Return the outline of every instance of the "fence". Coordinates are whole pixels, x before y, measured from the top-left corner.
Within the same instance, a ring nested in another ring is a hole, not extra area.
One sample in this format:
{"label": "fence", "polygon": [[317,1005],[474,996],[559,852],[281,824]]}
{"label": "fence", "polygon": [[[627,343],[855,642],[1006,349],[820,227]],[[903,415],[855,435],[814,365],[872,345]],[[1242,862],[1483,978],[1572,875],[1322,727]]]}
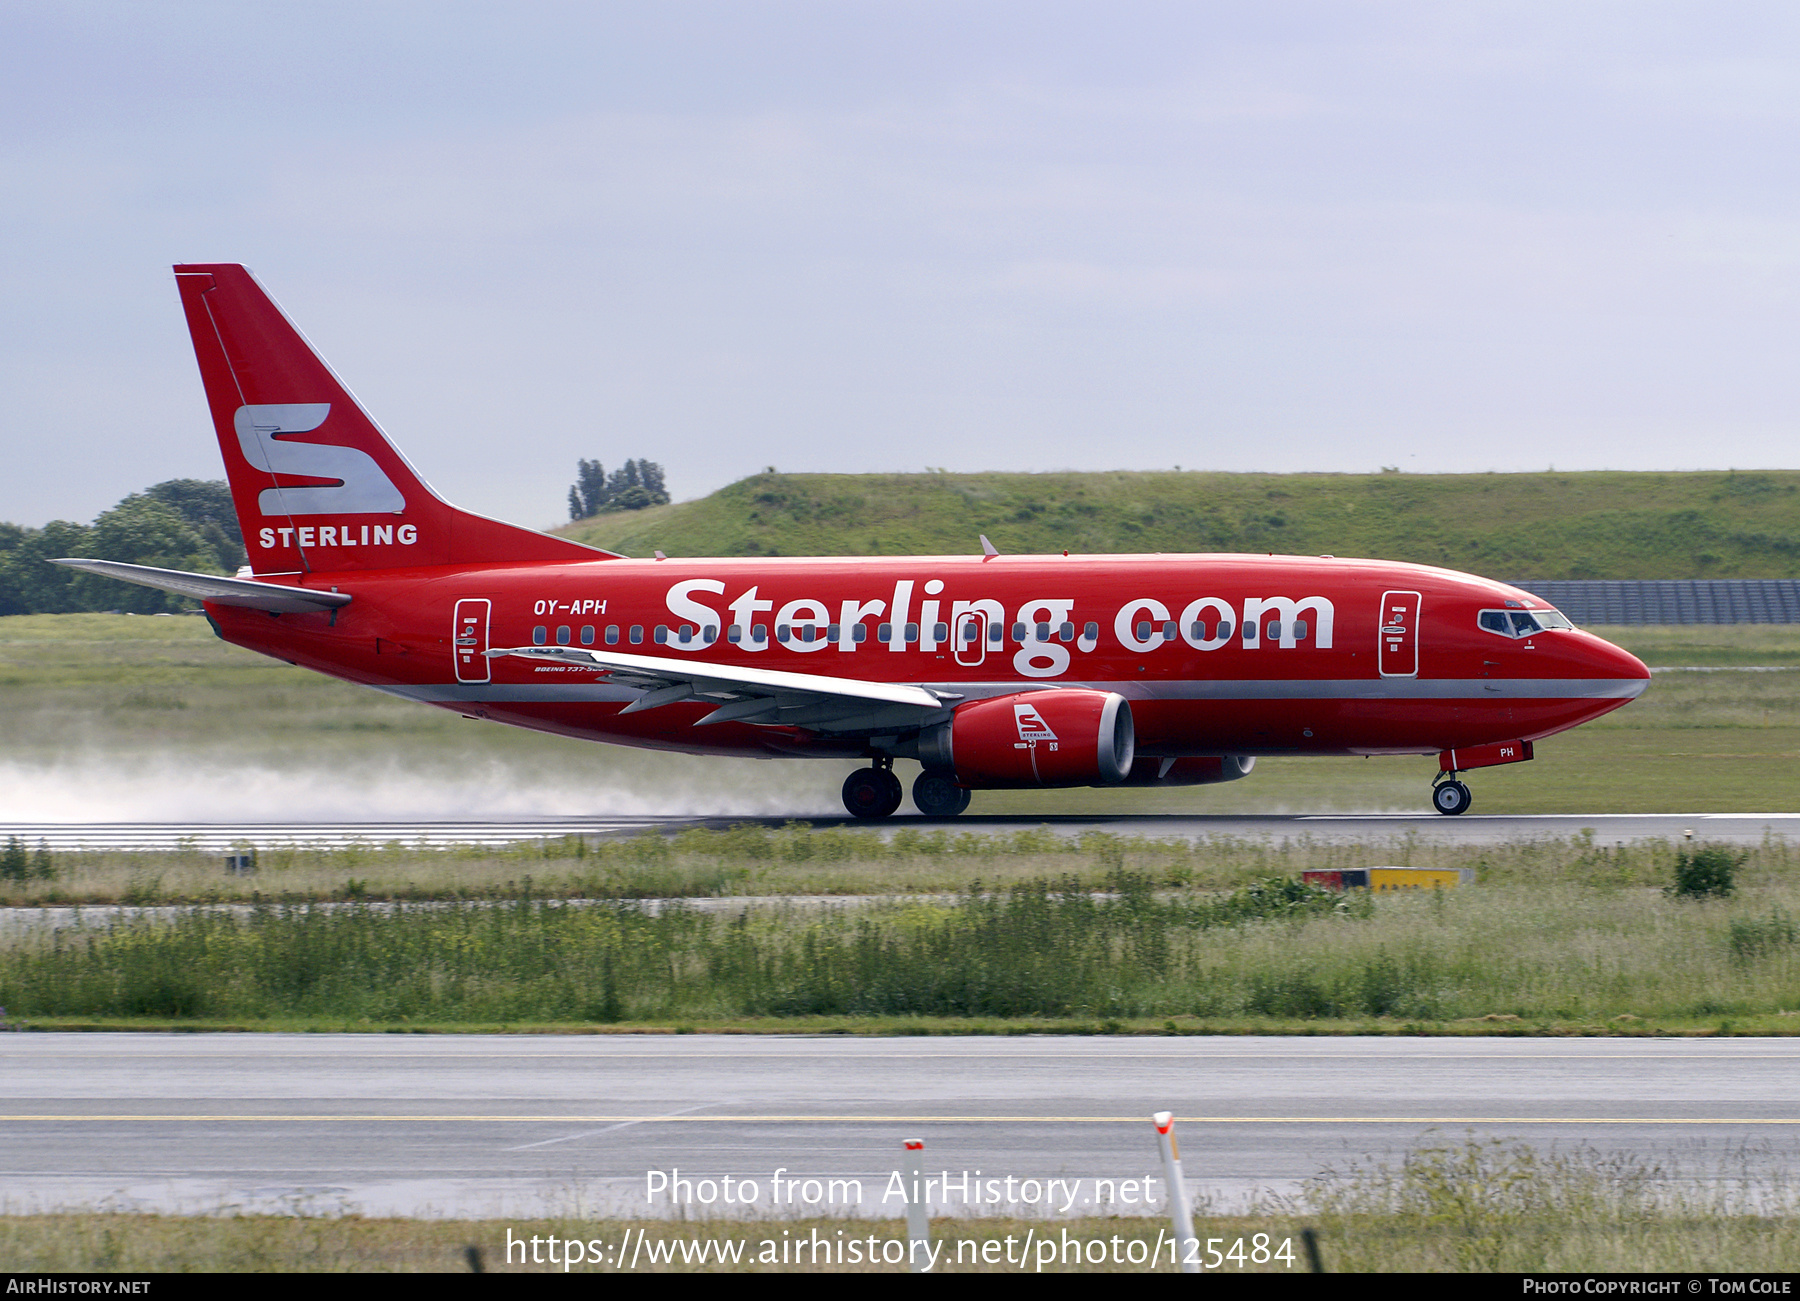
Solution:
{"label": "fence", "polygon": [[1511,580],[1514,585],[1548,601],[1578,625],[1800,623],[1800,580]]}

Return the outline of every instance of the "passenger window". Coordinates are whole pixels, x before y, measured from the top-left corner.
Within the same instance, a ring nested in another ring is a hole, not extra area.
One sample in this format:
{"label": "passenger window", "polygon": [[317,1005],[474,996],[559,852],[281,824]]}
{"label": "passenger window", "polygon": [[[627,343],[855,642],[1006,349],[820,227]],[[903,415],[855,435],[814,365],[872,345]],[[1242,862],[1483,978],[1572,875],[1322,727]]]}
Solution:
{"label": "passenger window", "polygon": [[666,625],[657,625],[654,631],[654,641],[660,645],[667,644],[669,639],[670,631]]}
{"label": "passenger window", "polygon": [[1135,628],[1136,640],[1140,642],[1148,641],[1150,637],[1151,625],[1149,621],[1139,621]]}
{"label": "passenger window", "polygon": [[935,642],[943,642],[949,640],[949,629],[947,624],[941,623],[937,623],[933,625],[932,637]]}
{"label": "passenger window", "polygon": [[641,644],[644,639],[644,630],[642,625],[631,625],[629,632],[629,642],[632,644]]}
{"label": "passenger window", "polygon": [[532,636],[533,644],[538,645],[545,645],[548,639],[547,634],[547,628],[544,626],[537,626],[533,628]]}
{"label": "passenger window", "polygon": [[789,643],[791,634],[790,625],[777,625],[776,632],[777,640],[784,644]]}
{"label": "passenger window", "polygon": [[766,625],[757,624],[752,627],[752,641],[759,644],[765,644],[768,640],[768,630]]}
{"label": "passenger window", "polygon": [[569,625],[560,625],[556,631],[556,641],[558,645],[565,646],[570,645],[572,638],[572,631]]}
{"label": "passenger window", "polygon": [[1296,639],[1305,639],[1308,634],[1308,624],[1304,621],[1296,621],[1293,625],[1293,634]]}
{"label": "passenger window", "polygon": [[695,630],[693,626],[684,624],[679,628],[678,637],[679,642],[684,645],[689,644],[692,640]]}
{"label": "passenger window", "polygon": [[840,625],[833,623],[826,626],[826,640],[831,643],[835,644],[840,641],[841,631]]}
{"label": "passenger window", "polygon": [[735,624],[730,626],[727,632],[728,641],[732,644],[737,644],[741,642],[742,636],[742,626]]}
{"label": "passenger window", "polygon": [[867,639],[867,626],[861,623],[858,623],[852,626],[852,642],[858,644],[864,643]]}
{"label": "passenger window", "polygon": [[909,623],[905,625],[905,642],[912,645],[918,641],[919,627],[918,623]]}
{"label": "passenger window", "polygon": [[1173,621],[1164,622],[1162,633],[1163,641],[1172,642],[1178,639],[1177,623]]}
{"label": "passenger window", "polygon": [[1099,634],[1099,624],[1096,622],[1089,622],[1085,624],[1084,634],[1084,638],[1090,642],[1097,641]]}
{"label": "passenger window", "polygon": [[705,625],[701,630],[702,638],[704,643],[709,645],[714,643],[716,639],[718,630],[716,625]]}
{"label": "passenger window", "polygon": [[817,639],[818,630],[815,625],[807,624],[802,626],[800,630],[802,642],[811,643]]}
{"label": "passenger window", "polygon": [[1059,634],[1060,640],[1066,643],[1072,641],[1075,635],[1075,628],[1073,622],[1065,622],[1060,625]]}
{"label": "passenger window", "polygon": [[606,628],[604,641],[608,645],[614,645],[618,644],[620,636],[620,628],[616,625],[610,625]]}
{"label": "passenger window", "polygon": [[595,628],[591,625],[585,625],[581,628],[580,635],[580,641],[582,645],[587,646],[593,645],[595,641]]}
{"label": "passenger window", "polygon": [[997,622],[990,622],[988,626],[988,639],[991,646],[998,647],[1002,645],[1004,640],[1004,627]]}
{"label": "passenger window", "polygon": [[884,623],[877,626],[877,640],[883,644],[892,642],[893,631],[892,624]]}
{"label": "passenger window", "polygon": [[1247,644],[1254,644],[1257,640],[1257,625],[1253,622],[1246,622],[1242,627],[1242,639]]}

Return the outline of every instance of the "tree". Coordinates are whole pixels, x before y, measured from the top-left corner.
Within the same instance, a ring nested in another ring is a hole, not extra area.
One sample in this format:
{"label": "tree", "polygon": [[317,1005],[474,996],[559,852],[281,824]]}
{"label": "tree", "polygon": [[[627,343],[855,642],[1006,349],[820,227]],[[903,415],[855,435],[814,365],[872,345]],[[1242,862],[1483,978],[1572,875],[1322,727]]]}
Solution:
{"label": "tree", "polygon": [[121,609],[143,614],[192,608],[190,599],[81,573],[47,563],[54,558],[80,556],[199,572],[232,573],[246,558],[229,489],[223,481],[172,480],[127,497],[88,526],[55,520],[40,530],[0,523],[0,615]]}
{"label": "tree", "polygon": [[89,529],[77,523],[54,520],[41,530],[21,529],[15,544],[0,552],[0,614],[58,613],[95,608],[114,608],[113,604],[94,606],[84,603],[84,594],[75,589],[76,572],[48,563],[52,558],[90,554]]}
{"label": "tree", "polygon": [[217,556],[219,568],[232,572],[247,561],[235,505],[228,484],[222,480],[177,479],[160,483],[146,490],[143,495],[173,509],[195,528]]}
{"label": "tree", "polygon": [[570,519],[590,518],[598,514],[668,504],[670,499],[665,487],[663,466],[646,460],[628,460],[607,476],[600,461],[578,460],[578,479],[569,492]]}
{"label": "tree", "polygon": [[607,496],[606,474],[602,465],[598,460],[590,461],[581,458],[578,462],[578,476],[576,484],[571,487],[569,494],[570,519],[577,520],[592,517],[600,512]]}

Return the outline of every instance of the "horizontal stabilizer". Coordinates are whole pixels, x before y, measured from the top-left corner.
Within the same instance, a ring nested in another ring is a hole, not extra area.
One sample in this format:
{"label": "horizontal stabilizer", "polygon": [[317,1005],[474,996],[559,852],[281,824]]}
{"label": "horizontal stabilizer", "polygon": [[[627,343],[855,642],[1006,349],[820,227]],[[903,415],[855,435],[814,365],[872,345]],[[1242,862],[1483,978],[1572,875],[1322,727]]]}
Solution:
{"label": "horizontal stabilizer", "polygon": [[316,612],[346,605],[353,599],[346,594],[94,559],[60,558],[51,563],[219,604],[275,612]]}

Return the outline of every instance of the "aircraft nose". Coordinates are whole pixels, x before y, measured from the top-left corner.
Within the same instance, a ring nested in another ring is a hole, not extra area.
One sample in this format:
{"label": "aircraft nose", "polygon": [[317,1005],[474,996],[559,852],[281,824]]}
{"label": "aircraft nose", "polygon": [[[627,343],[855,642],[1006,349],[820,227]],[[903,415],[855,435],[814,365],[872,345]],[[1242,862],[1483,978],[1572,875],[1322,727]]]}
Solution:
{"label": "aircraft nose", "polygon": [[1593,677],[1620,680],[1637,683],[1633,696],[1639,694],[1650,681],[1650,670],[1638,657],[1618,646],[1591,634],[1584,634],[1587,640],[1586,657],[1593,667]]}

